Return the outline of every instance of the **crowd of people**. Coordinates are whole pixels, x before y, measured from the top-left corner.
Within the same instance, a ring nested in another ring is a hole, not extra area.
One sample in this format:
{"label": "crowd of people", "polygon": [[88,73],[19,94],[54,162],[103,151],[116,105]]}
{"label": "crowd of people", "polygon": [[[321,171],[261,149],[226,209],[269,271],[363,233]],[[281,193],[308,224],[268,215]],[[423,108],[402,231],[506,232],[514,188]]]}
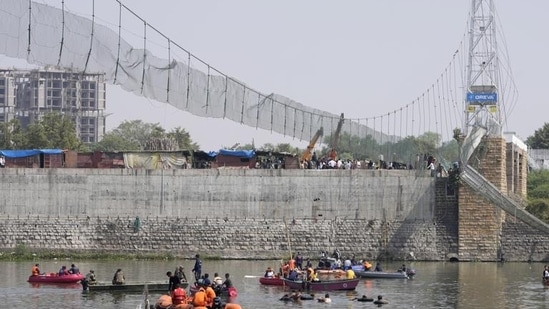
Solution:
{"label": "crowd of people", "polygon": [[168,271],[166,274],[169,284],[169,295],[160,298],[155,305],[157,309],[171,308],[170,306],[176,307],[183,304],[189,304],[196,307],[221,308],[221,300],[219,296],[224,293],[227,293],[229,297],[237,295],[229,273],[225,274],[224,279],[220,277],[216,272],[211,279],[209,273],[202,274],[202,261],[199,254],[196,254],[194,265],[191,271],[194,275],[194,282],[191,286],[189,295],[182,286],[182,282],[187,282],[187,278],[183,266],[178,266],[174,272]]}

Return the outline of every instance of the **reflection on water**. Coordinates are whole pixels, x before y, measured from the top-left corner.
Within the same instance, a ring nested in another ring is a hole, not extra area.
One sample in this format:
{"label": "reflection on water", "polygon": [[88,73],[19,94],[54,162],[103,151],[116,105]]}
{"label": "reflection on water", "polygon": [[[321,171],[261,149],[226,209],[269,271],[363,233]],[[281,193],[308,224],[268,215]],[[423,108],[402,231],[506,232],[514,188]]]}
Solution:
{"label": "reflection on water", "polygon": [[[549,298],[549,290],[541,284],[541,272],[544,264],[510,263],[440,263],[414,263],[409,265],[417,270],[417,275],[413,280],[393,279],[362,279],[355,291],[329,292],[332,299],[331,308],[363,308],[369,305],[352,300],[363,295],[374,298],[379,295],[390,302],[390,308],[533,308],[544,307]],[[39,262],[43,271],[49,272],[58,270],[61,264],[57,261],[38,260],[31,262],[0,262],[0,303],[16,308],[144,308],[144,300],[148,297],[153,304],[160,293],[152,293],[148,296],[142,293],[131,294],[106,292],[84,292],[79,284],[29,284],[27,280],[32,263]],[[233,301],[245,308],[324,308],[326,304],[304,300],[299,304],[285,303],[278,300],[285,292],[279,287],[258,285],[258,276],[262,275],[267,266],[278,268],[279,261],[203,261],[203,272],[224,274],[229,271],[238,290],[238,297]],[[184,265],[190,279],[193,260],[180,261],[66,261],[66,264],[76,263],[84,273],[93,268],[100,281],[110,281],[117,268],[123,268],[127,281],[166,280],[165,272],[174,270],[177,265]],[[385,263],[384,269],[397,269],[400,263]],[[317,298],[325,293],[317,293]]]}

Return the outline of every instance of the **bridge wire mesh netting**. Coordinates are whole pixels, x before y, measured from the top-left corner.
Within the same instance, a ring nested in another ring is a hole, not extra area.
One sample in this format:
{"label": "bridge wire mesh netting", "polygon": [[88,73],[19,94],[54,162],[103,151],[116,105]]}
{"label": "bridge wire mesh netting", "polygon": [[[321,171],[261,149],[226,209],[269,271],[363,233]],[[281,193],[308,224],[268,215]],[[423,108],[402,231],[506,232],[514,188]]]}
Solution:
{"label": "bridge wire mesh netting", "polygon": [[[201,117],[224,118],[258,129],[271,131],[301,140],[310,140],[319,128],[323,128],[325,137],[336,131],[340,116],[305,105],[279,94],[263,93],[224,73],[197,57],[135,13],[119,0],[92,2],[88,12],[75,12],[70,9],[71,0],[59,0],[59,5],[51,6],[37,1],[21,0],[1,0],[0,5],[0,53],[10,57],[24,59],[33,64],[66,68],[89,73],[104,73],[107,81],[137,95],[169,104],[179,109]],[[406,137],[423,135],[428,131],[439,135],[439,142],[452,140],[453,129],[462,126],[463,111],[464,57],[464,46],[461,42],[450,62],[433,84],[415,99],[399,108],[382,115],[362,118],[346,118],[341,135],[348,134],[348,144],[352,143],[351,136],[362,138],[371,137],[373,147],[378,147],[379,153],[389,155],[393,153],[392,145]],[[111,6],[100,15],[96,9],[98,3]]]}

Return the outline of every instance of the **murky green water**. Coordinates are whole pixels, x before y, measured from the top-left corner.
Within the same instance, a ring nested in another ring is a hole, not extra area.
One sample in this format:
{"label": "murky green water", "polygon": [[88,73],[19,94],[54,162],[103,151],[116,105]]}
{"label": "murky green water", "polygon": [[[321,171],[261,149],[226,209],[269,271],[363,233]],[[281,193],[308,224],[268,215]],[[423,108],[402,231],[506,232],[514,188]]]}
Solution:
{"label": "murky green water", "polygon": [[[421,263],[417,262],[409,265],[417,270],[417,275],[413,280],[390,279],[362,279],[355,292],[329,292],[332,300],[331,308],[357,308],[376,307],[371,303],[352,302],[352,298],[363,295],[372,296],[381,295],[391,303],[383,308],[549,308],[549,290],[542,285],[540,280],[543,264],[511,263]],[[164,273],[174,270],[177,265],[181,264],[186,267],[187,277],[191,277],[192,260],[178,261],[117,261],[113,262],[79,261],[52,261],[38,260],[34,262],[0,262],[0,302],[2,308],[137,308],[143,305],[144,296],[140,294],[129,294],[101,292],[83,293],[80,285],[53,285],[49,284],[33,285],[27,282],[32,264],[36,262],[40,263],[42,271],[51,272],[57,271],[61,266],[76,263],[84,273],[93,268],[100,280],[109,281],[117,268],[122,268],[128,280],[168,280]],[[222,274],[229,272],[239,292],[238,297],[233,300],[244,308],[324,308],[328,305],[312,301],[303,301],[299,304],[282,302],[278,300],[284,293],[283,288],[260,286],[257,279],[251,276],[261,276],[267,266],[278,267],[278,261],[203,261],[203,272],[208,272],[212,277],[214,272]],[[398,268],[400,263],[384,264],[385,270]],[[151,301],[156,300],[160,294],[150,294]]]}

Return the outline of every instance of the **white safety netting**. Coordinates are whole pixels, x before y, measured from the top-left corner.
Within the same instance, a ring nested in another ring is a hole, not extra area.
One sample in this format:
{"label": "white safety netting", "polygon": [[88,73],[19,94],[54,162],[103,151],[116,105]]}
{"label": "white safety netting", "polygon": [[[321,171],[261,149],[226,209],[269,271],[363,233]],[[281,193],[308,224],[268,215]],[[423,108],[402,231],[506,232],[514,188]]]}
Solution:
{"label": "white safety netting", "polygon": [[[92,73],[104,73],[106,81],[120,86],[126,91],[161,102],[168,103],[179,109],[201,117],[224,118],[252,127],[271,131],[302,140],[310,140],[319,128],[323,127],[325,137],[336,131],[340,116],[303,105],[279,94],[264,94],[250,88],[240,81],[221,73],[188,52],[152,27],[122,4],[114,1],[112,5],[120,17],[118,25],[106,26],[96,21],[94,17],[86,18],[66,10],[27,0],[1,0],[0,5],[0,53],[10,57],[23,59],[32,64],[70,68],[74,71]],[[380,130],[371,129],[367,123],[346,119],[342,131],[361,137],[371,135],[378,141],[385,142],[393,139]],[[128,27],[133,27],[133,33],[143,33],[139,44],[130,44],[125,32]],[[142,28],[132,26],[138,21]],[[158,41],[163,41],[164,46],[158,47]],[[149,47],[154,46],[157,52],[153,53]]]}

